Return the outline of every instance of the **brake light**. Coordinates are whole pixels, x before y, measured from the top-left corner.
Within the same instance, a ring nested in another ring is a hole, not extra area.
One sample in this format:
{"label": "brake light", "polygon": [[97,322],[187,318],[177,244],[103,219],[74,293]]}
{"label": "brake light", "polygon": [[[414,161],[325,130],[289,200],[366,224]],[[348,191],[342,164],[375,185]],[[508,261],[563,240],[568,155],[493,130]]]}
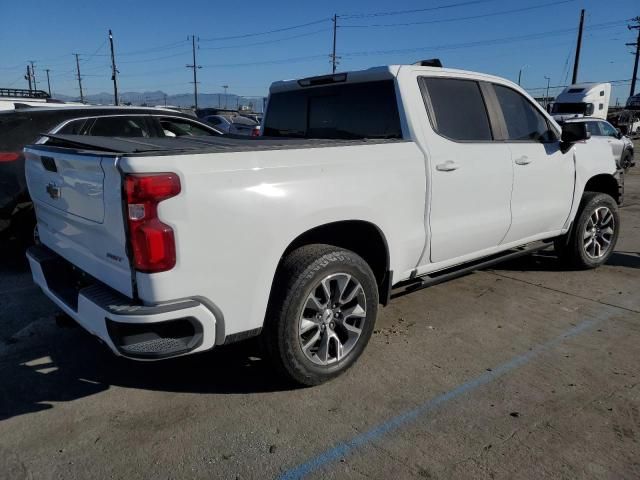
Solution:
{"label": "brake light", "polygon": [[260,127],[254,127],[251,132],[251,136],[260,136]]}
{"label": "brake light", "polygon": [[160,173],[158,174],[130,174],[125,177],[125,190],[131,250],[135,269],[145,273],[154,273],[170,270],[175,266],[176,260],[175,242],[173,229],[159,220],[157,213],[157,206],[162,201],[178,195],[181,190],[180,180],[176,173]]}
{"label": "brake light", "polygon": [[11,162],[16,161],[22,157],[21,152],[0,152],[0,163],[7,162]]}

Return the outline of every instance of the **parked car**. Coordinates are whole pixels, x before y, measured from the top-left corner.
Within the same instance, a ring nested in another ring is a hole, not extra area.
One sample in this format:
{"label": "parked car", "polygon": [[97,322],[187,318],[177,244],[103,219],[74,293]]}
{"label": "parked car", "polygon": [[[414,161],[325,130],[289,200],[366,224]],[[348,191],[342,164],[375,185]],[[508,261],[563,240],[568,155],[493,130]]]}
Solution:
{"label": "parked car", "polygon": [[416,65],[402,65],[273,83],[263,126],[266,137],[247,140],[225,137],[213,138],[195,151],[184,151],[182,138],[170,144],[153,138],[141,142],[103,137],[56,136],[58,146],[38,145],[26,147],[28,186],[35,203],[42,244],[27,251],[34,280],[51,300],[119,355],[134,359],[148,360],[186,355],[260,335],[276,368],[300,384],[315,385],[341,374],[358,359],[373,332],[378,306],[395,297],[492,264],[554,245],[560,258],[576,268],[595,268],[605,263],[614,250],[620,227],[618,204],[623,196],[618,172],[608,145],[589,141],[585,124],[567,123],[563,129],[520,87],[505,79],[478,73]]}
{"label": "parked car", "polygon": [[62,107],[72,105],[81,105],[83,104],[72,102],[66,102],[52,98],[47,92],[40,90],[33,90],[10,88],[0,88],[0,111],[12,110],[31,107]]}
{"label": "parked car", "polygon": [[38,140],[41,135],[47,132],[82,135],[101,135],[150,138],[165,136],[200,135],[220,135],[219,131],[188,116],[173,111],[153,108],[123,107],[61,106],[57,108],[29,108],[0,112],[0,236],[18,236],[22,242],[28,241],[32,236],[35,219],[31,202],[27,190],[24,172],[24,159],[22,150],[25,145],[36,142],[47,143],[46,137]]}
{"label": "parked car", "polygon": [[260,126],[254,121],[248,118],[238,115],[233,116],[217,115],[211,115],[203,118],[205,122],[223,131],[228,134],[252,136],[259,136],[260,132]]}
{"label": "parked car", "polygon": [[626,170],[635,165],[634,156],[634,145],[632,141],[607,121],[597,118],[572,118],[567,120],[563,123],[584,124],[590,134],[593,141],[600,141],[608,143],[610,145],[617,167]]}

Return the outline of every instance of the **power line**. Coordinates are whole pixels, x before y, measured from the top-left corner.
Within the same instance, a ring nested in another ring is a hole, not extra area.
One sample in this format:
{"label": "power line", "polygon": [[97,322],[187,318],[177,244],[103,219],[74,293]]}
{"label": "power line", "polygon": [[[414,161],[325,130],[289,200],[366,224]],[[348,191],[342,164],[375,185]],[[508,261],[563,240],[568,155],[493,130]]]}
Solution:
{"label": "power line", "polygon": [[363,18],[367,18],[385,16],[390,16],[415,13],[447,9],[477,4],[485,3],[496,0],[470,0],[467,1],[441,5],[437,6],[417,9],[403,10],[380,12],[375,13],[345,14],[340,15],[343,19]]}
{"label": "power line", "polygon": [[[426,50],[443,50],[463,48],[468,48],[480,46],[486,46],[525,40],[533,40],[545,37],[552,36],[564,35],[575,32],[575,28],[564,29],[517,36],[506,37],[454,44],[447,44],[432,46],[415,47],[411,48],[387,50],[353,52],[343,53],[343,56],[362,56],[418,52]],[[605,22],[601,24],[595,24],[584,29],[596,29],[605,27],[608,28],[612,27],[614,22]],[[620,23],[619,20],[614,23]]]}
{"label": "power line", "polygon": [[383,24],[353,25],[342,25],[341,28],[360,28],[383,27],[390,27],[405,26],[420,25],[442,23],[461,21],[475,19],[484,18],[522,12],[546,7],[559,5],[573,2],[576,0],[563,0],[526,7],[490,13],[468,16],[431,20],[401,23]]}
{"label": "power line", "polygon": [[243,38],[251,37],[255,36],[259,36],[302,28],[313,25],[330,21],[330,17],[321,19],[306,23],[267,31],[257,32],[244,34],[231,36],[217,37],[206,39],[201,39],[202,42],[208,42],[225,40]]}
{"label": "power line", "polygon": [[217,50],[237,48],[257,46],[275,43],[277,43],[288,40],[306,37],[329,31],[329,29],[325,28],[306,33],[292,36],[285,37],[273,40],[269,40],[258,42],[241,44],[221,46],[215,47],[199,47],[200,50]]}

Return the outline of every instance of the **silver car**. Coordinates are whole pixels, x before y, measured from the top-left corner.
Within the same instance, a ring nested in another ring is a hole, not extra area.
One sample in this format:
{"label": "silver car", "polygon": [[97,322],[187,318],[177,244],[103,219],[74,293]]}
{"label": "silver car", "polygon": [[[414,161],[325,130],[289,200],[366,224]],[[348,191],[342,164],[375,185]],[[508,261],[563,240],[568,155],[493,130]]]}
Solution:
{"label": "silver car", "polygon": [[618,167],[625,170],[635,165],[634,158],[634,145],[632,141],[604,119],[583,117],[581,118],[574,118],[568,119],[563,123],[584,123],[591,135],[591,138],[597,141],[605,141],[610,144],[614,158]]}

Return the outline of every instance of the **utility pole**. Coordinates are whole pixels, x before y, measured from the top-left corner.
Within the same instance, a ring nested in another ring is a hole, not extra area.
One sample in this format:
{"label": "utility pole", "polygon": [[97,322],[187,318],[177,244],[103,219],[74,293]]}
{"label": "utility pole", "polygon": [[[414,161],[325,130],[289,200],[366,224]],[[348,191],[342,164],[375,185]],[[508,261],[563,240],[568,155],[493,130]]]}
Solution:
{"label": "utility pole", "polygon": [[84,103],[84,98],[82,86],[80,69],[79,62],[79,54],[75,53],[76,62],[77,70],[77,78],[79,86],[80,98],[81,103]]}
{"label": "utility pole", "polygon": [[31,75],[33,82],[33,89],[36,90],[37,90],[37,85],[35,73],[35,68],[34,61],[30,61],[31,67]]}
{"label": "utility pole", "polygon": [[28,85],[29,91],[32,91],[32,80],[31,82],[32,77],[31,72],[30,65],[27,65],[27,72],[24,78],[28,81]]}
{"label": "utility pole", "polygon": [[332,73],[336,74],[337,60],[336,51],[337,29],[337,21],[338,17],[335,13],[332,19],[333,23],[333,47],[331,56],[332,66]]}
{"label": "utility pole", "polygon": [[119,73],[116,67],[115,60],[114,48],[112,31],[113,30],[109,29],[109,38],[111,55],[112,71],[112,79],[114,87],[114,105],[117,106],[119,105],[118,97],[117,74]]}
{"label": "utility pole", "polygon": [[579,66],[579,63],[581,48],[583,31],[585,10],[582,8],[581,13],[579,27],[577,42],[575,57],[574,62],[574,66],[572,80],[572,84],[577,83],[577,79]]}
{"label": "utility pole", "polygon": [[549,98],[549,93],[550,77],[544,76],[544,77],[547,81],[547,85],[545,99],[545,108],[549,106],[550,103]]}
{"label": "utility pole", "polygon": [[48,91],[50,98],[52,95],[51,90],[50,79],[49,72],[50,74],[50,69],[45,69],[46,74],[47,78]]}
{"label": "utility pole", "polygon": [[192,43],[192,47],[193,63],[185,66],[188,68],[192,68],[193,70],[194,97],[194,104],[196,111],[198,108],[198,93],[197,86],[198,82],[197,81],[197,69],[203,68],[199,65],[197,65],[196,58],[196,39],[195,35],[191,35]]}
{"label": "utility pole", "polygon": [[636,82],[637,78],[638,68],[640,53],[640,16],[638,16],[631,20],[637,24],[635,25],[628,25],[628,30],[638,30],[638,35],[636,43],[626,43],[627,46],[634,46],[636,47],[634,64],[633,73],[631,81],[630,96],[633,96],[635,93]]}
{"label": "utility pole", "polygon": [[223,85],[224,92],[224,96],[225,102],[224,109],[227,109],[227,99],[228,101],[227,93],[228,85]]}

